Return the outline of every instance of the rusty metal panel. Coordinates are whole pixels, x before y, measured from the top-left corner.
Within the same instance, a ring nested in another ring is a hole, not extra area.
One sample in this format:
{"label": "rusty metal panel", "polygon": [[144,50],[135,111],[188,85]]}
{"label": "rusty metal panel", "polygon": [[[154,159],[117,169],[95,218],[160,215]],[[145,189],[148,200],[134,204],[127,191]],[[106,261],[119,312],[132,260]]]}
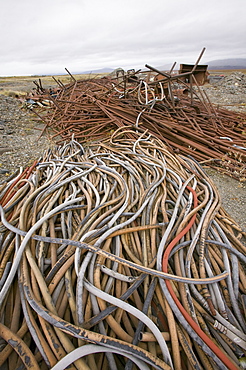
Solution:
{"label": "rusty metal panel", "polygon": [[[193,72],[194,77],[195,77],[198,84],[199,85],[204,85],[207,81],[208,83],[208,73],[207,71],[208,65],[197,65],[194,71]],[[179,74],[187,73],[192,71],[194,67],[194,65],[188,64],[180,64]],[[185,82],[189,82],[189,76],[183,76],[185,77],[181,77],[182,80],[183,78]]]}

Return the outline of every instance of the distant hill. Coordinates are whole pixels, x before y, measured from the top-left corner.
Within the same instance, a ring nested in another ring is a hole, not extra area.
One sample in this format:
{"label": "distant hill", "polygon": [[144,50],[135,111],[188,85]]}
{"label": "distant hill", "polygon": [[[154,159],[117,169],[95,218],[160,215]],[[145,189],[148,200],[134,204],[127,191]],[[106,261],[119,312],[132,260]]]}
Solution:
{"label": "distant hill", "polygon": [[234,58],[230,59],[227,59],[215,60],[205,63],[208,64],[208,69],[218,70],[235,69],[246,69],[246,58]]}
{"label": "distant hill", "polygon": [[99,69],[93,70],[84,71],[77,74],[88,74],[92,73],[95,74],[99,73],[97,74],[106,73],[110,73],[114,71],[114,69],[110,68],[103,68]]}
{"label": "distant hill", "polygon": [[[246,58],[237,58],[231,59],[233,58],[229,59],[225,59],[215,60],[208,62],[203,63],[199,63],[203,65],[208,65],[208,69],[212,70],[241,69],[246,69]],[[94,69],[81,72],[73,72],[73,74],[93,74],[110,73],[114,71],[114,69],[110,68],[103,68],[99,69]],[[169,71],[174,63],[170,63],[165,65],[157,66],[153,65],[157,70],[162,71]],[[177,71],[179,69],[180,65],[178,62],[175,66],[175,70]],[[140,70],[144,71],[149,69],[144,68]]]}
{"label": "distant hill", "polygon": [[[199,64],[206,65],[208,65],[208,69],[213,70],[223,70],[230,69],[228,70],[239,69],[246,69],[246,58],[233,58],[229,59],[220,59],[207,62],[203,62]],[[172,64],[168,64],[160,66],[159,66],[155,68],[161,71],[169,71],[172,66]],[[175,70],[179,69],[180,64],[178,62],[175,67]],[[181,63],[183,63],[182,60]]]}

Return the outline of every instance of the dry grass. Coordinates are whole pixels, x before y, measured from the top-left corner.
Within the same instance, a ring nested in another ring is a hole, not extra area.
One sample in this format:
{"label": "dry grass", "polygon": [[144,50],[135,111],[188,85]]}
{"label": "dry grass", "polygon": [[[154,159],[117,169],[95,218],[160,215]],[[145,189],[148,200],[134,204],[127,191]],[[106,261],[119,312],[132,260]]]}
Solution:
{"label": "dry grass", "polygon": [[[18,76],[0,77],[0,84],[11,83],[18,83],[32,82],[39,79],[44,83],[50,84],[54,85],[54,81],[53,76],[45,75],[41,76],[37,75],[32,75],[34,76]],[[91,73],[93,74],[77,74],[73,76],[78,80],[79,79],[85,79],[97,77],[97,76],[100,77],[104,74],[95,74]],[[66,84],[70,82],[72,78],[68,75],[54,75],[55,79],[59,80],[64,84]]]}
{"label": "dry grass", "polygon": [[225,70],[208,70],[208,72],[212,75],[216,74],[217,75],[222,74],[226,76],[230,75],[233,72],[241,72],[245,74],[246,74],[246,69],[238,69],[234,70],[229,69]]}
{"label": "dry grass", "polygon": [[[61,81],[61,83],[65,85],[69,83],[73,80],[71,76],[67,74],[68,75],[57,75],[53,77],[48,75],[38,76],[20,76],[0,77],[0,94],[7,96],[16,97],[21,97],[25,96],[27,92],[29,92],[36,87],[34,83],[35,80],[38,84],[40,80],[42,85],[45,89],[46,88],[57,86],[55,79]],[[101,77],[106,74],[77,74],[73,76],[77,80],[86,79],[90,78]]]}
{"label": "dry grass", "polygon": [[25,97],[26,96],[26,92],[22,91],[20,91],[9,89],[11,90],[5,89],[1,90],[0,88],[0,94],[3,95],[15,98],[21,97]]}

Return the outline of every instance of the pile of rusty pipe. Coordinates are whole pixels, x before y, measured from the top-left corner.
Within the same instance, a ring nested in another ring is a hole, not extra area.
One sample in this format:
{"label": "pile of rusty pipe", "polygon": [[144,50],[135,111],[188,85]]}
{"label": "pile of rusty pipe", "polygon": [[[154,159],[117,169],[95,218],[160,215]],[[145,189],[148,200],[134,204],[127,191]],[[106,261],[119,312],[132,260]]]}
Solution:
{"label": "pile of rusty pipe", "polygon": [[[54,101],[53,108],[41,116],[45,126],[41,134],[45,132],[58,144],[69,140],[73,137],[82,144],[108,138],[115,130],[129,125],[146,129],[161,140],[174,152],[190,156],[199,162],[203,163],[241,181],[246,181],[246,151],[245,138],[246,114],[231,112],[217,108],[211,104],[205,92],[197,84],[194,76],[190,74],[190,84],[183,82],[180,78],[166,74],[164,82],[156,81],[150,83],[139,81],[129,84],[105,78],[75,81],[60,89],[60,92]],[[189,93],[184,95],[184,90]]]}
{"label": "pile of rusty pipe", "polygon": [[246,235],[222,208],[219,195],[211,180],[196,162],[189,158],[171,153],[161,139],[139,128],[128,127],[118,128],[107,140],[82,145],[74,140],[46,152],[40,161],[2,185],[0,189],[0,323],[0,369],[19,369],[23,365],[31,369],[90,369],[197,369],[239,369],[245,357],[246,345],[245,305],[246,301],[245,269]]}

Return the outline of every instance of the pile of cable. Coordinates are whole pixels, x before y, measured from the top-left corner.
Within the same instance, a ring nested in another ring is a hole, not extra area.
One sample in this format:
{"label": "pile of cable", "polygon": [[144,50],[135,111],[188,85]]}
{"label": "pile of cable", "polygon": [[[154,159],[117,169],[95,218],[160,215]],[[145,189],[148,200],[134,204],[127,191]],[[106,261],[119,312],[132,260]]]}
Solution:
{"label": "pile of cable", "polygon": [[246,301],[245,251],[245,235],[222,208],[217,190],[197,162],[185,157],[173,155],[159,139],[141,130],[129,128],[116,130],[109,139],[83,146],[75,140],[46,152],[39,161],[2,185],[0,189],[0,246],[0,369],[19,369],[24,367],[32,369],[121,369],[237,369],[244,368],[246,345],[245,305]]}

